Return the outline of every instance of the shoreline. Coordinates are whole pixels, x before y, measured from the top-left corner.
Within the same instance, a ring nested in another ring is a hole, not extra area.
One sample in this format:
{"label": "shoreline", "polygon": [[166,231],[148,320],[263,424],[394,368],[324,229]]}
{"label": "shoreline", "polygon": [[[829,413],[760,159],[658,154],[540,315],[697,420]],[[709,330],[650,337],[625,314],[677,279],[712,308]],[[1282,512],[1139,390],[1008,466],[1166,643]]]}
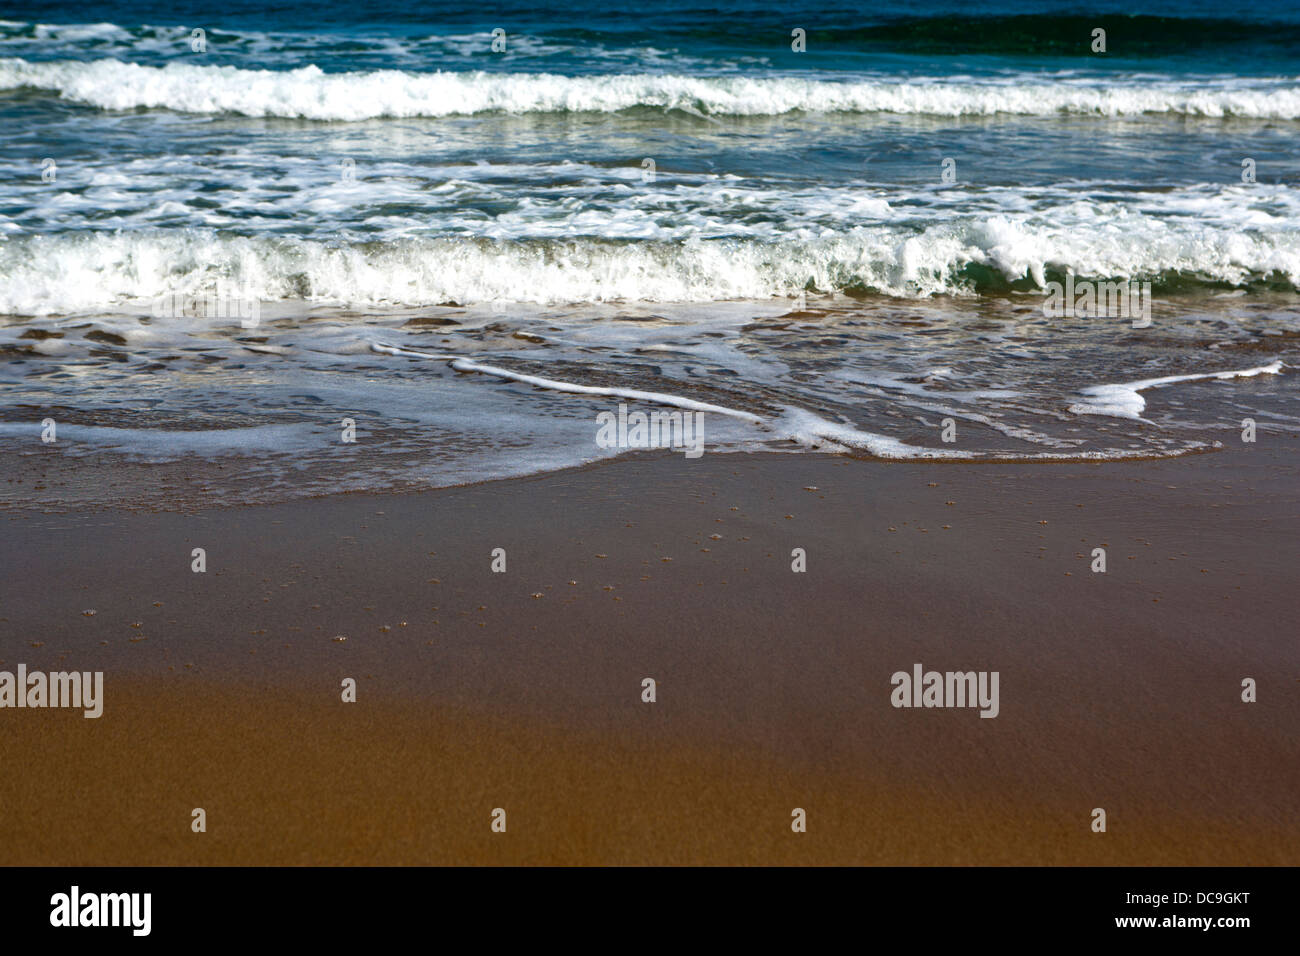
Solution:
{"label": "shoreline", "polygon": [[[638,463],[684,457],[679,447],[623,450],[614,456],[559,466],[551,469],[433,486],[412,485],[375,488],[349,488],[333,492],[283,493],[283,497],[266,500],[239,501],[192,498],[179,504],[155,499],[139,504],[124,498],[111,503],[100,500],[18,502],[12,489],[0,497],[0,520],[11,515],[17,520],[38,516],[137,514],[181,514],[194,516],[254,508],[272,508],[292,503],[360,498],[387,499],[464,491],[493,486],[507,486],[583,474],[611,467],[636,467]],[[842,452],[792,447],[788,450],[758,450],[710,451],[701,456],[725,462],[728,458],[740,461],[812,457],[828,463],[864,463],[872,467],[1066,469],[1121,464],[1160,463],[1220,454],[1229,446],[1216,439],[1216,444],[1163,454],[1135,452],[1129,457],[1095,458],[1076,456],[1021,458],[993,455],[964,458],[927,457],[885,458],[857,450]],[[107,468],[116,482],[131,482],[140,476],[133,489],[163,472],[169,490],[178,496],[206,493],[207,489],[182,488],[179,482],[191,482],[194,464],[210,464],[197,458],[174,461],[150,461],[114,456]],[[5,479],[10,484],[30,483],[34,491],[48,490],[51,482],[68,484],[83,480],[85,457],[57,457],[44,461],[18,459],[20,468],[27,469],[17,478]],[[231,459],[217,467],[221,471],[239,459]],[[64,475],[50,473],[64,468]]]}

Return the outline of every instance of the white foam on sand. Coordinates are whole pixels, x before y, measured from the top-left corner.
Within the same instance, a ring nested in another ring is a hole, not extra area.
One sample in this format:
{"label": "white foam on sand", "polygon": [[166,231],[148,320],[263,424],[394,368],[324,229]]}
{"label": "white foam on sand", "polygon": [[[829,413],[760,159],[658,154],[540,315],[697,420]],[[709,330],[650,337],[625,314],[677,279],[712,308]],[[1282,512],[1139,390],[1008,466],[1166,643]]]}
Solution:
{"label": "white foam on sand", "polygon": [[373,342],[371,348],[378,353],[444,360],[456,371],[481,373],[556,391],[576,394],[601,395],[676,407],[694,411],[717,413],[759,424],[764,420],[754,414],[664,393],[613,387],[589,386],[529,375],[471,361],[462,357],[432,354]]}
{"label": "white foam on sand", "polygon": [[1243,370],[1168,376],[1125,383],[1106,384],[1087,388],[1081,391],[1087,401],[1070,405],[1069,412],[1078,415],[1100,415],[1128,419],[1153,424],[1141,416],[1146,406],[1146,400],[1141,391],[1189,381],[1249,377],[1265,374],[1281,374],[1283,364],[1280,360],[1266,365]]}
{"label": "white foam on sand", "polygon": [[[371,343],[371,349],[377,353],[445,362],[458,371],[480,373],[564,393],[615,397],[725,415],[757,426],[768,440],[789,441],[814,451],[835,454],[863,452],[878,458],[896,460],[982,460],[987,459],[1027,461],[1112,460],[1149,457],[1151,453],[1148,449],[1010,454],[987,454],[964,449],[917,446],[886,435],[863,430],[848,422],[832,422],[803,408],[785,405],[779,416],[766,418],[750,413],[661,392],[600,386],[588,386],[516,372],[476,362],[456,355],[432,353],[379,343]],[[1177,453],[1183,454],[1209,447],[1207,443],[1191,442]]]}

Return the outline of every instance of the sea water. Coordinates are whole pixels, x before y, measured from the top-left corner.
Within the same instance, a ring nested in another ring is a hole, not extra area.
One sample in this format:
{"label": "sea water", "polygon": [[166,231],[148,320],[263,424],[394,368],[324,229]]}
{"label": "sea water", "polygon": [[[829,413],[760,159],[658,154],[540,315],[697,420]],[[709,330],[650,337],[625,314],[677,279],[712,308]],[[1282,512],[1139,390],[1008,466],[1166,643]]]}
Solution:
{"label": "sea water", "polygon": [[[137,462],[203,470],[206,500],[237,501],[361,489],[429,487],[534,473],[629,452],[598,440],[597,420],[635,393],[641,408],[702,406],[705,453],[747,450],[957,460],[1104,460],[1207,452],[1241,440],[1245,418],[1263,435],[1293,440],[1300,427],[1294,368],[1300,364],[1300,7],[1272,0],[1229,11],[1211,2],[1090,4],[910,2],[665,2],[628,12],[606,4],[321,2],[302,13],[237,2],[33,4],[0,25],[0,442],[9,469]],[[1122,281],[1146,288],[1144,322],[1087,308],[1043,309],[1051,288]],[[92,481],[61,485],[65,497],[112,500],[114,488]],[[0,502],[29,501],[33,485],[8,483]]]}

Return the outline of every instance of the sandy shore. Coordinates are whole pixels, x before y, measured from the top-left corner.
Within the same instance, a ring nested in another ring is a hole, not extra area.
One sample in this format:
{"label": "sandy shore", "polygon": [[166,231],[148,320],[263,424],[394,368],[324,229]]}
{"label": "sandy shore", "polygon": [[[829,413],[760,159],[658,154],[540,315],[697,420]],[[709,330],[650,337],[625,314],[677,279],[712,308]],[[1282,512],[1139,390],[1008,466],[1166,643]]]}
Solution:
{"label": "sandy shore", "polygon": [[[915,465],[796,455],[637,458],[531,479],[408,495],[352,495],[199,513],[6,514],[0,669],[104,671],[104,715],[96,721],[66,710],[0,710],[0,864],[427,863],[1290,864],[1300,863],[1300,660],[1295,568],[1300,567],[1300,454],[1280,441],[1170,461],[1074,465]],[[1000,712],[891,707],[891,674],[924,668],[1000,673]],[[1106,547],[1108,573],[1091,573],[1092,548]],[[807,810],[807,834],[790,832],[792,808]],[[1244,677],[1258,681],[1258,703],[1241,702]],[[207,833],[190,832],[194,807],[207,810]],[[792,548],[806,549],[807,573],[791,572]],[[1095,807],[1107,809],[1107,833],[1089,829]],[[495,807],[507,810],[507,833],[490,832]],[[192,548],[206,549],[207,573],[191,571]],[[491,571],[493,548],[506,549],[506,573]],[[355,704],[340,700],[346,677],[359,685]],[[657,702],[641,701],[645,677],[657,681]]]}

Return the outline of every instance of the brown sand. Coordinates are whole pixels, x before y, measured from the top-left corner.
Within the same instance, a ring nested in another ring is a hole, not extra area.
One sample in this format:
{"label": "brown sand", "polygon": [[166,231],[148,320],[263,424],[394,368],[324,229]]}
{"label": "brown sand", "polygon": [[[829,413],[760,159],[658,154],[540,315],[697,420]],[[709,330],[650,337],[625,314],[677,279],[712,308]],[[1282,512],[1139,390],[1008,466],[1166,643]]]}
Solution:
{"label": "brown sand", "polygon": [[[0,710],[0,864],[431,863],[1292,864],[1300,863],[1300,654],[1297,650],[1300,495],[1293,449],[1249,447],[1174,461],[1087,465],[910,465],[801,456],[644,457],[540,478],[411,495],[357,495],[190,514],[6,515],[0,669],[104,670],[106,705],[99,721],[61,710]],[[889,675],[919,662],[930,669],[999,671],[1001,715],[981,720],[975,710],[893,708]],[[1108,573],[1088,571],[1095,546],[1108,547]],[[1242,678],[1259,681],[1259,703],[1241,702]],[[790,832],[791,808],[807,810],[808,833]],[[340,701],[342,678],[358,680],[358,703]],[[207,574],[190,572],[193,547],[207,549]],[[1107,809],[1108,833],[1090,831],[1092,808]],[[793,547],[807,549],[808,573],[791,573]],[[208,832],[190,832],[193,807],[207,810]],[[507,573],[491,573],[491,550],[506,548]],[[490,832],[494,807],[507,809],[507,833]],[[642,678],[657,680],[658,702],[641,702]]]}

